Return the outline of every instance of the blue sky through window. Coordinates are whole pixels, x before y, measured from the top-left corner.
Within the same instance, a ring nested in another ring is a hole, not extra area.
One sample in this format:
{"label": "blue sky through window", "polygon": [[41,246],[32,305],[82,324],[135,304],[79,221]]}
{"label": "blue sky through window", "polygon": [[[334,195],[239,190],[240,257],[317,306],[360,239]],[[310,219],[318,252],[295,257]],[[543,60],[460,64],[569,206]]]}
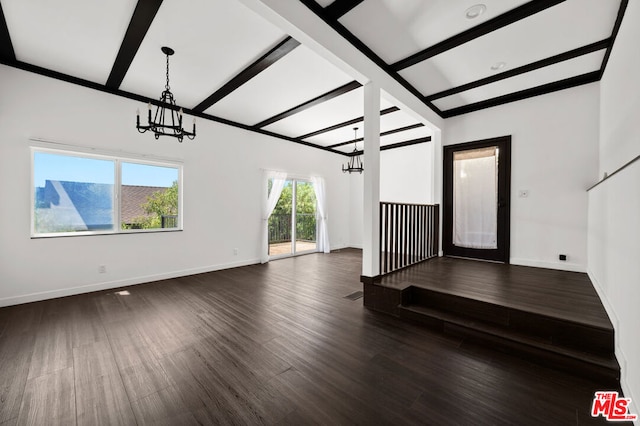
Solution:
{"label": "blue sky through window", "polygon": [[[87,158],[40,152],[34,152],[34,187],[45,187],[45,180],[53,180],[91,183],[114,184],[114,161],[91,158]],[[130,185],[168,187],[178,179],[178,168],[156,166],[122,162],[122,185]]]}
{"label": "blue sky through window", "polygon": [[122,165],[122,185],[129,185],[150,186],[163,187],[170,187],[173,183],[173,182],[178,180],[178,169],[176,168],[158,166],[123,162]]}

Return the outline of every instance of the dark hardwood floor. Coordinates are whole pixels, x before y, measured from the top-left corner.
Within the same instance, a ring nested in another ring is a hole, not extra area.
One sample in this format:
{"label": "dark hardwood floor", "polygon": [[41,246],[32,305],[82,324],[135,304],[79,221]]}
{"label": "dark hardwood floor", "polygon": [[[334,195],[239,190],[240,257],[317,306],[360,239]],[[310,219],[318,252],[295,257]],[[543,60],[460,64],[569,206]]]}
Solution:
{"label": "dark hardwood floor", "polygon": [[602,418],[592,419],[589,412],[595,390],[604,390],[600,382],[532,364],[513,356],[464,342],[362,307],[362,299],[353,301],[343,297],[360,289],[361,251],[344,250],[330,254],[314,254],[258,265],[127,287],[128,294],[106,291],[0,309],[0,425],[107,424],[308,424],[547,425],[607,424]]}
{"label": "dark hardwood floor", "polygon": [[513,308],[600,327],[612,327],[607,314],[587,274],[556,270],[478,261],[458,258],[439,257],[384,277],[381,283],[386,286],[403,285],[407,283],[420,287],[434,290]]}

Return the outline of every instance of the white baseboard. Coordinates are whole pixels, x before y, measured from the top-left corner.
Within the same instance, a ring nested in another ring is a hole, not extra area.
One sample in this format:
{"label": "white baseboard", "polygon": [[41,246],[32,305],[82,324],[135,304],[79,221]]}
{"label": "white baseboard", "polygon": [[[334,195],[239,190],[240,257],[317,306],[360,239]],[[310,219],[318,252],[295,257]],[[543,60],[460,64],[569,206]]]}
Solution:
{"label": "white baseboard", "polygon": [[331,251],[339,250],[351,247],[353,247],[345,244],[340,244],[342,245],[332,245],[330,248]]}
{"label": "white baseboard", "polygon": [[593,284],[596,291],[613,325],[615,330],[617,330],[619,325],[619,321],[617,316],[608,298],[605,293],[601,284],[592,272],[588,268],[587,273],[590,279]]}
{"label": "white baseboard", "polygon": [[0,298],[0,307],[9,306],[74,295],[146,283],[162,280],[232,268],[251,265],[260,263],[260,259],[251,259],[247,260],[229,263],[169,272],[159,274],[143,276],[86,285],[33,293],[3,298]]}
{"label": "white baseboard", "polygon": [[626,377],[626,369],[627,363],[626,358],[623,351],[616,345],[616,357],[621,367],[621,371],[620,386],[625,398],[630,398],[631,401],[628,407],[628,412],[639,416],[637,420],[633,423],[637,426],[640,426],[640,411],[638,411],[640,406],[639,401],[633,393],[631,388],[627,382]]}
{"label": "white baseboard", "polygon": [[542,268],[584,273],[586,272],[586,267],[583,265],[573,263],[563,262],[562,263],[556,262],[547,262],[528,259],[518,258],[510,258],[510,264],[514,265],[535,267]]}
{"label": "white baseboard", "polygon": [[[633,393],[626,380],[627,368],[627,358],[619,343],[617,337],[615,340],[615,356],[621,368],[621,372],[620,385],[626,398],[631,398],[632,401],[629,407],[629,412],[631,413],[640,415],[639,408],[640,406],[639,401]],[[611,321],[614,328],[614,336],[617,336],[619,328],[619,320],[608,298],[605,293],[601,284],[595,276],[592,271],[588,269],[587,273]],[[634,424],[640,426],[640,417]]]}

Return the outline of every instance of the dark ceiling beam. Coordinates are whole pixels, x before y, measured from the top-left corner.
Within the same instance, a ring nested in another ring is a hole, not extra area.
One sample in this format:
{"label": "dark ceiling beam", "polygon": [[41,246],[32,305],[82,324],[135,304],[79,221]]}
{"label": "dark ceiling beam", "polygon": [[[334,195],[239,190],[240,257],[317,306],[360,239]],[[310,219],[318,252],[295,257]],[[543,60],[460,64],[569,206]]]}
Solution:
{"label": "dark ceiling beam", "polygon": [[443,111],[444,117],[447,118],[464,114],[496,106],[537,96],[586,84],[599,81],[599,70],[558,81],[511,93],[489,99]]}
{"label": "dark ceiling beam", "polygon": [[11,62],[16,60],[15,52],[12,44],[9,32],[3,10],[0,3],[0,58],[5,60]]}
{"label": "dark ceiling beam", "polygon": [[541,68],[607,48],[610,44],[610,38],[600,41],[538,61],[516,68],[485,78],[433,94],[425,98],[431,101],[442,98],[502,80]]}
{"label": "dark ceiling beam", "polygon": [[[185,114],[252,132],[299,144],[344,156],[346,154],[328,147],[318,145],[295,138],[287,136],[261,129],[257,129],[252,126],[236,122],[201,112],[192,110],[186,107],[172,106],[162,103],[162,105],[158,99],[154,99],[118,89],[111,88],[104,85],[37,66],[19,61],[9,61],[0,57],[0,63],[12,67],[76,85],[140,102],[146,104],[150,103],[157,106],[161,105],[167,108],[171,108],[177,110],[182,108]],[[131,124],[133,130],[135,127],[135,118],[132,111],[132,119]]]}
{"label": "dark ceiling beam", "polygon": [[346,14],[358,5],[364,1],[362,0],[335,0],[334,2],[328,5],[325,9],[328,15],[337,20],[338,19]]}
{"label": "dark ceiling beam", "polygon": [[549,8],[567,0],[534,0],[525,4],[451,37],[397,62],[390,66],[397,72],[404,69],[480,37]]}
{"label": "dark ceiling beam", "polygon": [[[402,127],[390,130],[380,133],[380,137],[386,136],[392,134],[393,134],[422,127],[425,125],[421,123],[417,123],[412,125]],[[364,138],[359,138],[334,144],[327,146],[333,148],[350,144],[355,142],[359,142],[364,140]]]}
{"label": "dark ceiling beam", "polygon": [[337,20],[333,18],[314,0],[300,0],[304,5],[324,21],[328,25],[344,38],[368,58],[393,78],[407,90],[419,99],[433,111],[442,118],[442,111],[432,103],[425,100],[424,95],[406,80],[388,64],[357,37],[352,33]]}
{"label": "dark ceiling beam", "polygon": [[[380,151],[385,151],[387,150],[400,148],[413,145],[430,142],[431,140],[431,136],[426,136],[428,137],[423,137],[419,138],[386,145],[380,147]],[[358,150],[360,151],[355,151],[345,155],[352,156],[361,155],[365,152],[362,150]]]}
{"label": "dark ceiling beam", "polygon": [[251,79],[275,63],[301,44],[298,41],[288,36],[271,49],[265,54],[248,66],[206,99],[196,106],[193,110],[200,111],[204,111],[243,85]]}
{"label": "dark ceiling beam", "polygon": [[[361,122],[364,120],[364,116],[359,117],[321,129],[304,135],[298,136],[299,139],[305,139],[335,130]],[[394,107],[387,108],[380,111],[380,116],[382,116],[394,112],[399,111],[399,108],[394,106]]]}
{"label": "dark ceiling beam", "polygon": [[138,0],[137,4],[128,27],[109,76],[106,83],[107,87],[115,89],[119,88],[154,18],[162,3],[162,0]]}
{"label": "dark ceiling beam", "polygon": [[621,25],[628,4],[628,0],[622,0],[619,8],[616,20],[610,39],[610,43],[605,54],[600,70],[599,78],[601,79],[604,74],[613,46]]}
{"label": "dark ceiling beam", "polygon": [[418,144],[430,142],[431,140],[431,136],[426,136],[428,137],[424,137],[405,141],[392,144],[385,145],[380,148],[380,151],[384,151]]}
{"label": "dark ceiling beam", "polygon": [[322,103],[361,87],[360,83],[356,81],[353,81],[346,84],[321,95],[274,116],[254,125],[255,128],[262,128],[288,117],[301,112],[314,106]]}

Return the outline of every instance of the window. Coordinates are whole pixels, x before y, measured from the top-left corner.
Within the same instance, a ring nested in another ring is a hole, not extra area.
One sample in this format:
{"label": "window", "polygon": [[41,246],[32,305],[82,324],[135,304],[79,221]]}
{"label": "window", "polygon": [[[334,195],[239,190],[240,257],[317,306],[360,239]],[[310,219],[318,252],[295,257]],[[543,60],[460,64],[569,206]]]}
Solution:
{"label": "window", "polygon": [[181,229],[181,206],[180,199],[182,166],[177,164],[143,161],[104,155],[96,155],[45,149],[33,148],[33,182],[32,237],[39,237],[176,230]]}

